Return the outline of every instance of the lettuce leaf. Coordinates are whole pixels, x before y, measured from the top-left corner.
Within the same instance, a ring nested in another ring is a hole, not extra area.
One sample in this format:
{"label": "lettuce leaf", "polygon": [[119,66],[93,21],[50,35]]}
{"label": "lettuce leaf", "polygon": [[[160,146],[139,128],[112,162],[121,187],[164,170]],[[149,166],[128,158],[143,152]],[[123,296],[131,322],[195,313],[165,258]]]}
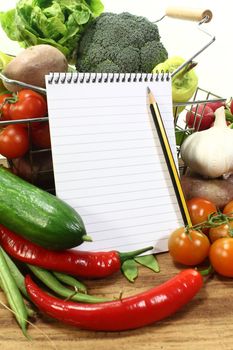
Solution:
{"label": "lettuce leaf", "polygon": [[18,41],[22,47],[27,47],[40,44],[49,44],[54,46],[63,52],[70,62],[74,56],[78,45],[79,39],[86,26],[96,17],[103,13],[104,7],[101,0],[18,0],[15,9],[0,13],[0,22],[3,29],[9,38],[14,41]]}

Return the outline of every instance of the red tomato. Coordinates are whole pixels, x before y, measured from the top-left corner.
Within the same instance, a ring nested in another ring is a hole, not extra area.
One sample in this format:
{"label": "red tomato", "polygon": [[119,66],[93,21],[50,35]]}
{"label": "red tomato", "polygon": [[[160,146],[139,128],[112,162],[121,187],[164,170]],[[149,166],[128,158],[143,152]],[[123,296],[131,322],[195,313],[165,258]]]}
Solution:
{"label": "red tomato", "polygon": [[207,220],[209,215],[218,211],[216,207],[215,204],[210,201],[203,198],[200,198],[196,197],[187,201],[187,205],[191,220],[193,225],[201,224]]}
{"label": "red tomato", "polygon": [[221,275],[228,277],[233,277],[233,239],[231,238],[222,238],[217,240],[211,245],[209,255],[210,262],[214,270],[220,274]]}
{"label": "red tomato", "polygon": [[1,120],[9,120],[10,118],[9,113],[10,103],[6,101],[6,99],[11,98],[12,98],[12,94],[11,93],[8,93],[0,95],[0,112]]}
{"label": "red tomato", "polygon": [[29,139],[28,132],[25,128],[20,125],[9,125],[0,132],[0,154],[9,159],[11,159],[23,156],[28,150],[29,148]]}
{"label": "red tomato", "polygon": [[51,148],[51,142],[50,137],[49,124],[46,122],[44,122],[42,123],[36,127],[33,127],[31,130],[32,142],[35,147],[44,149]]}
{"label": "red tomato", "polygon": [[204,261],[208,255],[209,251],[210,243],[207,236],[201,232],[194,230],[190,229],[188,235],[185,231],[185,227],[181,227],[173,232],[170,236],[168,242],[168,246],[169,252],[172,257],[174,261],[187,265],[192,266],[197,265]]}
{"label": "red tomato", "polygon": [[38,118],[46,116],[47,112],[47,104],[45,98],[41,95],[31,90],[25,89],[23,89],[17,93],[17,99],[15,103],[11,103],[9,111],[10,117],[12,120],[25,119],[34,118]]}
{"label": "red tomato", "polygon": [[233,217],[233,200],[228,203],[226,205],[223,209],[223,214],[226,214],[231,217],[232,215]]}
{"label": "red tomato", "polygon": [[230,229],[231,231],[233,228],[233,222],[229,222],[229,224],[222,224],[216,227],[214,227],[210,228],[208,235],[211,242],[212,243],[218,239],[226,237],[231,237]]}
{"label": "red tomato", "polygon": [[194,106],[191,110],[186,113],[186,122],[189,128],[193,128],[197,131],[205,130],[206,129],[210,128],[210,127],[213,122],[215,118],[213,110],[209,107],[204,104],[201,104],[197,106]]}

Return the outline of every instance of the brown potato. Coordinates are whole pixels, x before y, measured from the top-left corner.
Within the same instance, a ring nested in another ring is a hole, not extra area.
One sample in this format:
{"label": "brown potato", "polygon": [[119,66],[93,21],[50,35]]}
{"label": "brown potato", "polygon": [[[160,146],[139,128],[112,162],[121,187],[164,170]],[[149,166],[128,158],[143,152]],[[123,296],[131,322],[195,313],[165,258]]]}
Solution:
{"label": "brown potato", "polygon": [[[11,79],[21,81],[33,85],[41,87],[45,87],[45,76],[51,72],[67,72],[68,68],[68,63],[64,54],[54,47],[50,45],[43,44],[30,47],[20,52],[5,68],[3,72],[5,76]],[[11,84],[4,82],[5,87],[10,91],[18,91],[23,88],[18,85]]]}
{"label": "brown potato", "polygon": [[201,197],[206,199],[214,203],[218,207],[216,208],[222,209],[229,201],[233,200],[233,183],[231,177],[227,180],[223,179],[205,179],[199,176],[195,175],[185,175],[181,177],[181,183],[186,200],[196,197]]}

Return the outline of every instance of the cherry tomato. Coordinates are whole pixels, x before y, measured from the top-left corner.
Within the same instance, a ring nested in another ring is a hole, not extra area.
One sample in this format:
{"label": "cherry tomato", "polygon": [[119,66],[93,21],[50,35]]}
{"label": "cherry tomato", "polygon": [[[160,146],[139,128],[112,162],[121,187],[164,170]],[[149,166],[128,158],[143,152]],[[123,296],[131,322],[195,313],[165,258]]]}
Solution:
{"label": "cherry tomato", "polygon": [[33,145],[37,148],[45,149],[50,148],[51,148],[51,142],[50,137],[49,124],[46,122],[44,122],[42,123],[36,127],[34,127],[31,129],[32,141]]}
{"label": "cherry tomato", "polygon": [[229,277],[233,277],[233,239],[231,238],[222,238],[217,240],[211,245],[209,255],[210,262],[214,270],[218,273],[223,276]]}
{"label": "cherry tomato", "polygon": [[14,125],[9,125],[0,132],[0,154],[9,159],[11,159],[23,156],[28,150],[29,148],[29,139],[27,130],[23,127],[20,125],[16,124]]}
{"label": "cherry tomato", "polygon": [[223,214],[226,214],[231,217],[232,215],[233,217],[233,200],[228,203],[226,205],[223,209]]}
{"label": "cherry tomato", "polygon": [[203,233],[192,229],[190,229],[188,235],[185,231],[185,227],[181,227],[173,232],[170,236],[168,242],[168,246],[169,252],[172,257],[174,261],[181,263],[185,265],[193,266],[199,264],[205,260],[209,253],[210,243],[207,236]]}
{"label": "cherry tomato", "polygon": [[7,101],[8,98],[12,98],[12,94],[10,93],[7,93],[0,95],[0,112],[1,120],[10,120],[9,110],[10,106],[10,103],[8,102]]}
{"label": "cherry tomato", "polygon": [[229,224],[222,224],[216,227],[210,228],[208,235],[211,242],[212,243],[218,239],[226,237],[231,237],[231,235],[230,230],[233,229],[233,222],[229,222]]}
{"label": "cherry tomato", "polygon": [[217,208],[215,204],[210,201],[203,198],[196,197],[187,201],[187,205],[191,220],[193,225],[201,224],[202,223],[208,219],[208,215],[213,214],[211,213],[217,212]]}
{"label": "cherry tomato", "polygon": [[17,100],[15,103],[11,103],[9,111],[10,117],[12,120],[25,119],[34,118],[38,118],[46,116],[47,112],[47,105],[46,101],[44,97],[38,93],[34,91],[26,89],[22,89],[24,90],[20,90],[17,94]]}

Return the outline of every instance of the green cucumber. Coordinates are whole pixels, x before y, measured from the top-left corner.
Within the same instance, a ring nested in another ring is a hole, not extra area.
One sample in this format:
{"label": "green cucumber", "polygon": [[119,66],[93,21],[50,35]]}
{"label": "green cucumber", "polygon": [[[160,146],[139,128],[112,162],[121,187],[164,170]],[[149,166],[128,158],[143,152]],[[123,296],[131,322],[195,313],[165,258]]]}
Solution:
{"label": "green cucumber", "polygon": [[85,240],[92,240],[86,234],[85,226],[79,214],[69,205],[57,197],[27,182],[9,171],[0,165],[0,223],[12,231],[28,240],[48,249],[55,250],[62,250],[72,248],[79,245]]}

